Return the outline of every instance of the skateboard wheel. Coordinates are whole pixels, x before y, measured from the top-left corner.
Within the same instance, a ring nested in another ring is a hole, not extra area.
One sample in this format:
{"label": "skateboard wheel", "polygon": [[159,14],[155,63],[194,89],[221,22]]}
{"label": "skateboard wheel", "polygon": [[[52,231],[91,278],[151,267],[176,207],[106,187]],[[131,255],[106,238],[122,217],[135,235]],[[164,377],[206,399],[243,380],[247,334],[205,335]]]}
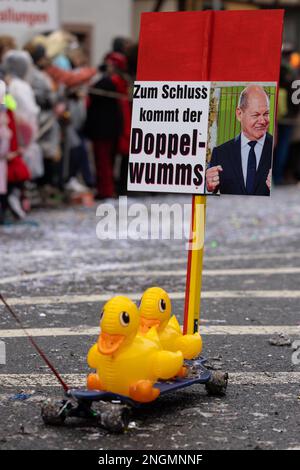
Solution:
{"label": "skateboard wheel", "polygon": [[55,426],[63,424],[66,418],[66,407],[67,403],[64,401],[60,401],[49,399],[43,403],[41,411],[41,415],[43,420],[46,425],[51,425]]}
{"label": "skateboard wheel", "polygon": [[226,393],[226,391],[228,383],[228,375],[227,371],[226,373],[219,371],[213,371],[210,379],[205,385],[208,395],[215,396],[224,396]]}
{"label": "skateboard wheel", "polygon": [[122,433],[127,430],[130,420],[130,410],[128,406],[114,404],[108,403],[103,404],[98,403],[98,407],[99,426],[100,426],[113,433]]}

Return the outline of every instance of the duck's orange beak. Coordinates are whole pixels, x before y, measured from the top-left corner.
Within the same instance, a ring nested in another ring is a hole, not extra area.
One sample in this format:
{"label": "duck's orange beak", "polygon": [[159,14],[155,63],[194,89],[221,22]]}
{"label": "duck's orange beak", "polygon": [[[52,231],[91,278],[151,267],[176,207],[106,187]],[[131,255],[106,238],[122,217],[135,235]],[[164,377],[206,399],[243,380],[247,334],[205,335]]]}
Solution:
{"label": "duck's orange beak", "polygon": [[124,335],[114,335],[103,332],[101,332],[101,333],[98,340],[98,349],[101,354],[106,355],[110,355],[116,352],[124,341],[125,337]]}
{"label": "duck's orange beak", "polygon": [[160,321],[157,319],[148,319],[144,317],[141,317],[140,326],[140,331],[142,334],[146,334],[152,327],[159,327],[160,325]]}

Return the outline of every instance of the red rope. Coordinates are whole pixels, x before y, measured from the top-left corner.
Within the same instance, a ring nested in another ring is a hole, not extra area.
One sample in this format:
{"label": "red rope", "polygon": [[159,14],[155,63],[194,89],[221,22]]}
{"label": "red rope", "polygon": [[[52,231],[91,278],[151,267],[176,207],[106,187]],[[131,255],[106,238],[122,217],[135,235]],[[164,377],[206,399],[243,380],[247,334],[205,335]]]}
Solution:
{"label": "red rope", "polygon": [[37,344],[33,338],[28,332],[17,315],[8,304],[2,295],[0,293],[0,299],[15,320],[20,326],[23,331],[28,338],[32,345],[36,350],[40,356],[51,370],[62,386],[65,392],[67,392],[71,389],[69,387],[64,381],[58,372],[55,368],[51,363],[45,354],[42,350]]}

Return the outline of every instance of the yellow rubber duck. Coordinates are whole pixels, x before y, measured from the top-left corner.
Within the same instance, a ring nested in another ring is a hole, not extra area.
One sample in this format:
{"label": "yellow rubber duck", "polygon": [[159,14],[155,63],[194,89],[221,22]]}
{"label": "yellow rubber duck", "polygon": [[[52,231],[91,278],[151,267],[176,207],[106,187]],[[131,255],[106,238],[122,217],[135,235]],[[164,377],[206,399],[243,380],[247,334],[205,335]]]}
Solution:
{"label": "yellow rubber duck", "polygon": [[180,350],[182,352],[184,359],[193,359],[201,353],[202,349],[202,340],[199,333],[183,335],[179,324],[174,314],[171,319],[171,301],[166,291],[158,287],[153,287],[146,290],[142,297],[140,304],[140,313],[141,317],[140,332],[142,334],[146,334],[150,328],[156,327],[159,338],[163,348],[170,351],[176,351]]}
{"label": "yellow rubber duck", "polygon": [[101,314],[100,325],[101,331],[98,341],[89,351],[87,360],[90,367],[95,368],[97,372],[88,376],[87,383],[88,390],[95,390],[108,391],[128,396],[138,402],[150,402],[156,399],[160,393],[158,389],[153,386],[158,379],[167,380],[183,373],[183,357],[180,351],[175,352],[163,351],[156,330],[152,328],[146,336],[137,335],[140,323],[140,317],[138,308],[130,299],[118,295],[107,302]]}

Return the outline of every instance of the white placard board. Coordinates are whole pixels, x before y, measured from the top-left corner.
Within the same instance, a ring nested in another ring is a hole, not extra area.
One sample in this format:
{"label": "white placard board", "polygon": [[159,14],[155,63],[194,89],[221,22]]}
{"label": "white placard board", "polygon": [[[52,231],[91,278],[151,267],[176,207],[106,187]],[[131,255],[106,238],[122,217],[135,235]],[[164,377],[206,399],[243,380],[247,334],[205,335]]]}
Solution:
{"label": "white placard board", "polygon": [[59,28],[59,11],[58,0],[0,0],[0,28],[2,32],[8,32],[12,34],[18,31],[51,31]]}
{"label": "white placard board", "polygon": [[210,82],[141,82],[137,81],[134,86],[132,125],[128,176],[128,191],[141,191],[200,194],[205,193],[205,177],[210,95]]}

